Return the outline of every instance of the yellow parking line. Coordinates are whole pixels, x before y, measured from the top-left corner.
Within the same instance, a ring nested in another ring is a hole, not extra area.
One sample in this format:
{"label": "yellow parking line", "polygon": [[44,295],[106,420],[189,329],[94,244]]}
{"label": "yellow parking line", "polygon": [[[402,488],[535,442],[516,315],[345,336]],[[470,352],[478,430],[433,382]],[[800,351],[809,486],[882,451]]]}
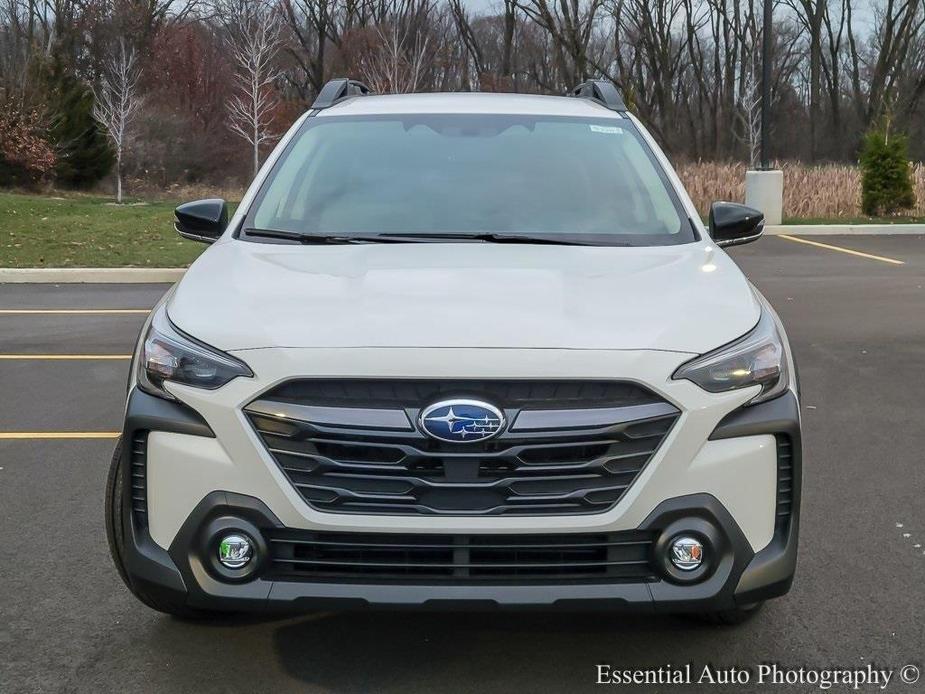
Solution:
{"label": "yellow parking line", "polygon": [[0,440],[27,440],[50,439],[110,439],[119,437],[121,432],[0,432]]}
{"label": "yellow parking line", "polygon": [[148,314],[151,309],[0,309],[0,315],[101,315],[114,314],[112,315],[129,314]]}
{"label": "yellow parking line", "polygon": [[866,253],[833,245],[791,236],[779,233],[778,237],[784,239],[839,252],[896,265],[905,265],[904,261]]}
{"label": "yellow parking line", "polygon": [[0,354],[0,360],[47,360],[51,361],[60,360],[130,360],[133,355],[97,354]]}

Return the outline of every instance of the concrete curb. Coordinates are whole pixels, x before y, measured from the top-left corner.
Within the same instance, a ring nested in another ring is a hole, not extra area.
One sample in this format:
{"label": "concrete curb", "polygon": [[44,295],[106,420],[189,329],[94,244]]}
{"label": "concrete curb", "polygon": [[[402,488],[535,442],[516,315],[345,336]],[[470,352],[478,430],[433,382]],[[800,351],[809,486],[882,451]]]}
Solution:
{"label": "concrete curb", "polygon": [[186,268],[0,268],[0,284],[5,283],[173,283],[179,280],[185,272]]}
{"label": "concrete curb", "polygon": [[869,224],[847,225],[825,224],[827,225],[767,225],[764,232],[767,235],[778,235],[783,234],[800,236],[829,235],[868,235],[872,236],[893,235],[925,235],[925,224]]}

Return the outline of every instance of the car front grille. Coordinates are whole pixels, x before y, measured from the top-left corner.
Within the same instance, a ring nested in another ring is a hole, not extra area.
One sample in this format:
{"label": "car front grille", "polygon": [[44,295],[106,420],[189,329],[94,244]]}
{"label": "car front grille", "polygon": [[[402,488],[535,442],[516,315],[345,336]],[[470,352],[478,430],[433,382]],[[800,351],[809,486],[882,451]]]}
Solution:
{"label": "car front grille", "polygon": [[[245,408],[246,414],[280,468],[309,505],[319,510],[340,513],[462,515],[532,515],[599,513],[613,507],[653,455],[678,417],[678,409],[639,386],[624,383],[488,382],[446,382],[320,382],[314,390],[306,380],[280,387]],[[448,395],[485,398],[503,410],[509,425],[499,436],[481,442],[457,443],[437,441],[420,432],[414,424],[423,406]]]}
{"label": "car front grille", "polygon": [[620,582],[657,580],[650,559],[654,533],[635,531],[599,534],[518,535],[435,535],[368,533],[333,533],[278,529],[269,531],[270,560],[265,577],[271,580],[361,582],[434,582],[465,583],[571,581]]}

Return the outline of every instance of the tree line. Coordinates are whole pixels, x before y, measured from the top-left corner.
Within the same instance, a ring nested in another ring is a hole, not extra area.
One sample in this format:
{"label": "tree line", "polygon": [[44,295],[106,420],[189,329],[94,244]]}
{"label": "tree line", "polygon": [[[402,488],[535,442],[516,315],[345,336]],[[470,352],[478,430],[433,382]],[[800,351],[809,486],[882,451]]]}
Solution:
{"label": "tree line", "polygon": [[[0,0],[0,183],[24,185],[48,180],[63,186],[91,186],[110,172],[162,186],[177,182],[247,180],[273,142],[310,103],[328,79],[345,75],[365,81],[375,92],[444,91],[501,91],[560,94],[588,77],[607,77],[621,86],[629,105],[675,158],[755,162],[759,132],[762,19],[761,0],[499,0],[479,11],[464,0]],[[884,121],[909,135],[911,157],[925,158],[922,94],[925,89],[925,0],[775,0],[772,28],[771,157],[783,160],[856,161],[864,134]]]}

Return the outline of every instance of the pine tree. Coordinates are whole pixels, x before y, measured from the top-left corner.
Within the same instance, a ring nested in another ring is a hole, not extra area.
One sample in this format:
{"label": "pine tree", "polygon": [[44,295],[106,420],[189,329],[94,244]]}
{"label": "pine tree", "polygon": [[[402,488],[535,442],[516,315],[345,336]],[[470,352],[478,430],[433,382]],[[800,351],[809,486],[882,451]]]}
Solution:
{"label": "pine tree", "polygon": [[869,216],[893,214],[900,210],[915,206],[915,199],[908,156],[907,138],[903,135],[890,132],[890,121],[886,118],[881,124],[865,135],[860,160],[862,182],[862,211]]}
{"label": "pine tree", "polygon": [[46,76],[49,96],[48,109],[50,116],[49,139],[55,147],[57,158],[55,173],[57,183],[80,188],[89,187],[105,176],[111,169],[114,163],[114,155],[105,134],[93,114],[94,98],[92,90],[58,62],[49,68]]}

